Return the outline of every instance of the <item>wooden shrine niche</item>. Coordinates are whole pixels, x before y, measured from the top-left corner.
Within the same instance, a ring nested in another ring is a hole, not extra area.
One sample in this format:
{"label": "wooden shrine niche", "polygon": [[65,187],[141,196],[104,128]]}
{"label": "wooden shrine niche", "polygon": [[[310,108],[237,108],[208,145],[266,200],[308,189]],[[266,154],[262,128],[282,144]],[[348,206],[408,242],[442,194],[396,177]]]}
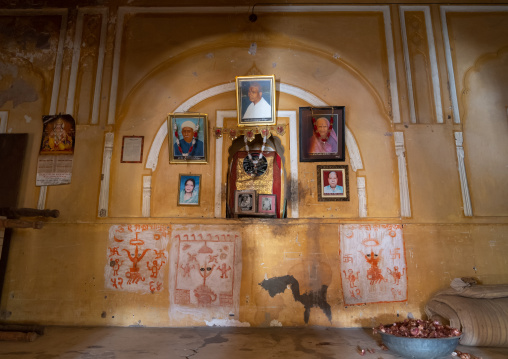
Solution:
{"label": "wooden shrine niche", "polygon": [[284,150],[278,137],[272,136],[267,138],[264,150],[262,152],[263,138],[258,133],[251,142],[245,143],[244,136],[240,136],[234,140],[229,150],[227,182],[227,193],[226,218],[254,217],[263,218],[284,218],[286,214],[285,206],[286,200],[286,185]]}

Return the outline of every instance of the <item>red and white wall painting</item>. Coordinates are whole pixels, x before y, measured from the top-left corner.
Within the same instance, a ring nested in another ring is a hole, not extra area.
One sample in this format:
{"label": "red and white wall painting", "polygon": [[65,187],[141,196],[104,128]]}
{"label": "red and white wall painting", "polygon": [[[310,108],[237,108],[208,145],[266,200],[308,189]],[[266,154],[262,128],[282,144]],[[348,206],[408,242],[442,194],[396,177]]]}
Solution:
{"label": "red and white wall painting", "polygon": [[106,288],[122,291],[149,293],[159,292],[165,289],[164,269],[169,263],[167,250],[170,230],[169,225],[113,225],[109,231],[109,241],[107,251],[107,263],[105,267],[105,282]]}
{"label": "red and white wall painting", "polygon": [[212,318],[238,320],[241,273],[241,238],[238,233],[222,231],[218,229],[214,230],[208,227],[198,226],[194,229],[181,226],[174,226],[172,233],[172,244],[170,252],[170,319],[183,319],[189,314],[193,320],[211,320]]}
{"label": "red and white wall painting", "polygon": [[350,224],[348,225],[340,225],[340,266],[344,301],[345,305],[382,302],[397,302],[407,300],[407,270],[401,225],[372,225]]}

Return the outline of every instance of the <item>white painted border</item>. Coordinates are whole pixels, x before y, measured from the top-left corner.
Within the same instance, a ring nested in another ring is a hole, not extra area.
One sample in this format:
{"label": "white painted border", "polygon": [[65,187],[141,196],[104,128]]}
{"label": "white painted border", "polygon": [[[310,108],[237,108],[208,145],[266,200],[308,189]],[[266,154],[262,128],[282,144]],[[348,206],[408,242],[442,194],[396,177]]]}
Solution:
{"label": "white painted border", "polygon": [[71,70],[69,82],[69,88],[67,97],[66,114],[73,114],[77,82],[77,77],[79,66],[80,54],[83,30],[83,26],[84,16],[87,14],[97,14],[101,15],[101,30],[99,44],[99,51],[97,61],[97,69],[95,79],[95,85],[93,99],[91,122],[93,124],[98,124],[98,118],[102,80],[104,61],[106,36],[107,30],[107,16],[108,12],[107,8],[79,8],[77,17],[73,47],[73,53]]}
{"label": "white painted border", "polygon": [[7,127],[8,115],[8,111],[0,111],[0,133],[7,133]]}
{"label": "white painted border", "polygon": [[415,108],[411,70],[409,58],[409,54],[405,21],[405,11],[420,11],[424,12],[426,30],[429,52],[429,57],[431,68],[431,73],[434,99],[436,116],[436,123],[443,123],[443,116],[439,77],[437,62],[430,10],[428,6],[400,6],[400,19],[402,35],[404,55],[405,65],[406,70],[410,110],[411,123],[416,123],[416,117]]}
{"label": "white painted border", "polygon": [[[395,61],[395,56],[391,22],[390,6],[353,6],[331,5],[324,6],[304,5],[299,6],[256,6],[256,13],[263,13],[296,12],[300,13],[311,12],[382,12],[384,21],[385,38],[387,51],[391,101],[391,108],[392,118],[394,123],[400,123],[400,114]],[[127,7],[119,7],[117,14],[117,22],[115,43],[113,59],[112,77],[108,118],[108,124],[115,124],[117,100],[117,94],[119,75],[119,69],[123,31],[124,18],[126,14],[147,13],[191,13],[195,14],[212,13],[222,13],[247,14],[251,11],[251,7],[243,6],[237,7],[178,7],[174,8],[158,7],[149,8]]]}
{"label": "white painted border", "polygon": [[446,14],[450,12],[508,12],[508,6],[459,6],[447,5],[447,6],[440,6],[443,36],[449,80],[449,84],[454,118],[454,123],[460,123],[460,115],[458,106],[457,87],[454,74],[448,30]]}
{"label": "white painted border", "polygon": [[[223,160],[222,162],[223,150],[222,152],[223,144],[223,137],[216,139],[215,144],[215,195],[214,218],[222,218],[222,169]],[[224,118],[233,118],[237,117],[237,110],[231,110],[229,111],[217,111],[216,118],[216,127],[223,127],[224,123]]]}

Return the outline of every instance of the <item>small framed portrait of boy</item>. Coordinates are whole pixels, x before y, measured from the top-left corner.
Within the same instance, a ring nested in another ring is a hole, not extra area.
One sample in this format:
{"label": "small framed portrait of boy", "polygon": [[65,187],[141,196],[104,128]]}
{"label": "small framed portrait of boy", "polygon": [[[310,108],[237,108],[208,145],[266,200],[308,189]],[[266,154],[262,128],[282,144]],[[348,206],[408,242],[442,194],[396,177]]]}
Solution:
{"label": "small framed portrait of boy", "polygon": [[238,125],[242,126],[257,125],[272,125],[276,123],[275,78],[274,74],[269,76],[236,76],[237,107],[238,119]]}
{"label": "small framed portrait of boy", "polygon": [[200,202],[200,195],[201,175],[183,174],[179,174],[179,192],[177,205],[181,206],[199,206]]}
{"label": "small framed portrait of boy", "polygon": [[235,194],[236,194],[235,199],[235,214],[252,214],[256,213],[256,190],[237,190]]}
{"label": "small framed portrait of boy", "polygon": [[276,214],[276,195],[274,194],[259,194],[258,197],[258,213],[265,214],[272,214],[272,215]]}
{"label": "small framed portrait of boy", "polygon": [[327,165],[317,165],[318,191],[318,201],[349,201],[349,190],[348,167],[347,165],[339,165],[335,166]]}
{"label": "small framed portrait of boy", "polygon": [[184,113],[173,113],[168,116],[169,163],[207,163],[207,156],[208,138],[207,131],[208,127],[206,114],[200,114],[194,113],[190,114]]}

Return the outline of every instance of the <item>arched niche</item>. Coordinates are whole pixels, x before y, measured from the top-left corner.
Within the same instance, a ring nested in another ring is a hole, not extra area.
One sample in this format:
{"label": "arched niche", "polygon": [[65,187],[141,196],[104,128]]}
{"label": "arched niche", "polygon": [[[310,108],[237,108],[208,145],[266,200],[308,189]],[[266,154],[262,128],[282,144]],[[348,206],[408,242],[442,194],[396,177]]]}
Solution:
{"label": "arched niche", "polygon": [[[264,148],[262,135],[258,134],[249,142],[244,135],[234,139],[228,151],[228,167],[226,183],[226,218],[235,218],[243,216],[253,217],[284,218],[286,214],[285,205],[287,198],[287,190],[284,148],[278,136],[267,136]],[[237,195],[246,190],[256,192],[256,200],[254,204],[255,213],[242,214],[238,212]],[[274,213],[260,211],[260,203],[264,195],[275,195],[271,202],[270,208]]]}

